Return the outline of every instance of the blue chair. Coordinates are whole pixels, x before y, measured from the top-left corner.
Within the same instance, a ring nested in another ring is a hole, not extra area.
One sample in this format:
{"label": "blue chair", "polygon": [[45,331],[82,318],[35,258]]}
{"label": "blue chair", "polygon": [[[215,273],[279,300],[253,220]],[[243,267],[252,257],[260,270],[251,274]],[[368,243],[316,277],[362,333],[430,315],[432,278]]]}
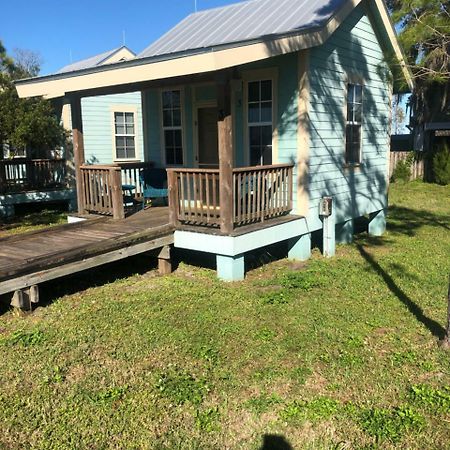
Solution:
{"label": "blue chair", "polygon": [[147,168],[140,171],[140,181],[143,198],[142,207],[144,210],[146,199],[164,198],[166,202],[168,196],[167,181],[167,173],[165,169],[161,168]]}

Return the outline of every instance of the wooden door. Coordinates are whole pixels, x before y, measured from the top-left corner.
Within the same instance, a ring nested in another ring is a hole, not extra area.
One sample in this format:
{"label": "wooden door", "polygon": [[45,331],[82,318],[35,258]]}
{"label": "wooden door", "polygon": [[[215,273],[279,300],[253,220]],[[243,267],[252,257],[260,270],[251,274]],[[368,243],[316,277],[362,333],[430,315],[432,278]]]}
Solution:
{"label": "wooden door", "polygon": [[218,127],[217,129],[218,112],[217,107],[203,107],[198,109],[198,163],[200,168],[218,168],[219,164],[218,147]]}

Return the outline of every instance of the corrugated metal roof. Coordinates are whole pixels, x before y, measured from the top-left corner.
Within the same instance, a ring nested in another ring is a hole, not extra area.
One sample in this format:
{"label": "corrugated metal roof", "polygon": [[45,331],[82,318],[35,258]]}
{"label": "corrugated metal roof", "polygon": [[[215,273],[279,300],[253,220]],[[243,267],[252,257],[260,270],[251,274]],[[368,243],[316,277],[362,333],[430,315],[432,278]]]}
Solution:
{"label": "corrugated metal roof", "polygon": [[190,15],[139,54],[138,58],[148,57],[237,43],[288,34],[306,30],[324,25],[341,6],[347,0],[252,0],[198,12]]}
{"label": "corrugated metal roof", "polygon": [[116,48],[94,56],[90,57],[86,59],[75,62],[65,66],[56,73],[63,73],[90,68],[97,66],[112,56],[121,49],[126,47],[122,46],[117,48]]}

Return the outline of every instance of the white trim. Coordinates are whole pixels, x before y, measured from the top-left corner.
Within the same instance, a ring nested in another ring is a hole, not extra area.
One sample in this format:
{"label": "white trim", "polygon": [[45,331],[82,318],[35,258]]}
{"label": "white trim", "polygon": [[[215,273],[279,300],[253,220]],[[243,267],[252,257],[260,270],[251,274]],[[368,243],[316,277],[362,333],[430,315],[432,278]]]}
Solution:
{"label": "white trim", "polygon": [[246,166],[250,165],[249,131],[248,112],[248,86],[249,82],[271,80],[272,82],[272,160],[272,164],[276,164],[278,161],[278,83],[278,67],[272,67],[271,68],[242,71],[243,89],[243,138],[244,140],[243,145],[244,159]]}
{"label": "white trim", "polygon": [[[112,162],[142,162],[142,157],[139,144],[140,138],[140,134],[141,130],[139,128],[138,108],[136,105],[126,104],[114,104],[110,106],[111,133],[112,139]],[[135,147],[135,158],[117,158],[116,142],[115,123],[115,113],[134,113],[134,127],[135,131],[134,135]]]}

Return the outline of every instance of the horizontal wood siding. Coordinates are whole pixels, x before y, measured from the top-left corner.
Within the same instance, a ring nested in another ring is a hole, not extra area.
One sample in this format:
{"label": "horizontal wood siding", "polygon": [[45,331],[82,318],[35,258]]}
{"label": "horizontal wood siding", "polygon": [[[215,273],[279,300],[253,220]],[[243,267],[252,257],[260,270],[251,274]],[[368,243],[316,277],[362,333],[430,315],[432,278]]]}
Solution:
{"label": "horizontal wood siding", "polygon": [[81,102],[82,106],[83,131],[84,135],[85,154],[86,162],[93,164],[109,164],[113,162],[114,142],[111,107],[116,105],[135,106],[137,110],[136,126],[137,134],[136,148],[138,157],[143,161],[143,135],[142,118],[141,95],[140,91],[132,93],[118,94],[83,98]]}
{"label": "horizontal wood siding", "polygon": [[[387,73],[382,51],[370,21],[365,12],[364,7],[360,4],[324,45],[312,49],[310,63],[310,97],[309,114],[311,122],[309,180],[310,203],[309,226],[312,230],[320,228],[322,224],[318,216],[318,207],[319,199],[324,196],[332,196],[335,200],[336,222],[342,221],[381,209],[387,205],[387,162],[390,115],[390,87],[383,74]],[[361,78],[364,84],[363,95],[363,122],[362,163],[361,167],[344,167],[346,86],[348,76]]]}

